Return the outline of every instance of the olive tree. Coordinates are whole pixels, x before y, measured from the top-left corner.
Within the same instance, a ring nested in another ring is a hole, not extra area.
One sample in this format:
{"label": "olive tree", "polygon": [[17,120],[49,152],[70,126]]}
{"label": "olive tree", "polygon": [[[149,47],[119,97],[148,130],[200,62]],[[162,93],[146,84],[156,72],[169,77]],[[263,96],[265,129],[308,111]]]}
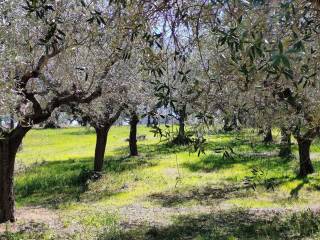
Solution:
{"label": "olive tree", "polygon": [[275,2],[274,3],[253,5],[242,3],[237,4],[237,11],[225,15],[226,26],[215,30],[221,35],[220,44],[227,46],[230,54],[229,65],[232,75],[239,75],[239,83],[246,89],[257,89],[272,98],[276,104],[267,107],[273,107],[277,113],[274,122],[283,123],[287,129],[291,130],[298,143],[300,164],[299,176],[303,177],[314,172],[310,157],[310,146],[315,137],[319,135],[319,78],[319,68],[317,64],[319,60],[319,37],[316,33],[319,27],[316,23],[316,13],[310,4],[306,4],[302,1],[289,1],[282,3]]}
{"label": "olive tree", "polygon": [[[124,5],[117,2],[92,2],[88,5],[86,1],[59,1],[47,0],[41,1],[33,0],[24,2],[13,0],[13,1],[0,1],[0,66],[1,70],[0,89],[1,102],[0,109],[1,115],[14,114],[15,122],[14,128],[9,130],[1,128],[0,149],[0,222],[14,221],[14,201],[13,178],[15,159],[18,148],[27,132],[35,125],[47,120],[55,109],[61,106],[76,103],[89,103],[101,94],[101,84],[112,67],[122,56],[125,48],[129,47],[128,43],[138,35],[140,29],[145,26],[144,12],[139,4]],[[86,68],[83,72],[84,62],[89,64],[85,65]],[[95,46],[103,46],[99,49]],[[107,50],[103,47],[107,45]],[[125,7],[127,11],[123,11]]]}

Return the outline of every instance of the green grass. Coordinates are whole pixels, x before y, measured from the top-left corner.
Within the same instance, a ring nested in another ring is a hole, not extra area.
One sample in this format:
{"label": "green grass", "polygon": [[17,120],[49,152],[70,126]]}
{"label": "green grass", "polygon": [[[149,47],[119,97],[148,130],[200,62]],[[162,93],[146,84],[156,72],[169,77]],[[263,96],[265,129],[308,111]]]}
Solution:
{"label": "green grass", "polygon": [[[193,206],[206,206],[227,209],[226,220],[234,215],[238,215],[253,208],[302,208],[317,204],[320,198],[320,163],[317,155],[320,151],[320,141],[316,141],[312,148],[316,173],[305,179],[296,179],[297,160],[282,160],[275,155],[265,156],[260,153],[277,152],[277,144],[264,145],[254,131],[248,130],[238,133],[209,135],[206,154],[199,157],[194,153],[190,153],[188,147],[173,147],[161,142],[151,134],[148,128],[139,125],[139,135],[147,135],[147,140],[138,142],[140,155],[132,158],[128,157],[129,152],[127,138],[130,130],[127,126],[111,128],[109,136],[103,177],[97,181],[87,181],[86,175],[92,167],[95,139],[94,131],[83,128],[76,128],[52,130],[32,130],[25,138],[22,151],[17,156],[17,172],[15,180],[17,205],[21,207],[32,206],[41,206],[54,209],[59,213],[65,226],[76,224],[85,228],[89,237],[101,235],[100,239],[109,239],[113,236],[120,236],[126,239],[134,239],[132,235],[133,231],[136,239],[147,239],[147,227],[134,229],[125,236],[118,228],[123,216],[118,211],[122,209],[137,204],[147,209],[172,207],[189,208]],[[232,225],[222,226],[220,230],[206,228],[203,232],[198,229],[198,235],[193,239],[211,239],[215,235],[219,239],[250,239],[256,231],[261,232],[261,236],[270,236],[276,225],[264,230],[260,226],[260,219],[250,225],[232,231]],[[188,220],[192,222],[198,218],[206,218],[205,222],[213,225],[219,221],[218,217],[200,214],[199,216],[180,216],[170,228],[157,229],[158,239],[185,239],[189,225],[184,223]],[[257,184],[256,190],[244,186],[245,177],[253,177],[251,172],[254,167],[264,172],[262,177],[255,180]],[[264,184],[270,180],[275,187],[274,191],[266,189]],[[276,232],[280,238],[288,221],[283,219],[283,228]],[[232,157],[222,157],[225,151],[229,152]],[[249,231],[247,238],[240,236]],[[279,133],[274,131],[277,139]],[[229,235],[222,235],[225,231]],[[235,154],[230,153],[232,148]],[[252,232],[247,229],[252,227]],[[76,233],[73,239],[77,239]]]}
{"label": "green grass", "polygon": [[178,217],[173,225],[161,228],[152,228],[142,227],[131,231],[116,233],[102,235],[101,239],[109,240],[122,239],[130,240],[133,239],[154,239],[161,240],[184,239],[208,240],[217,239],[224,239],[228,240],[243,239],[250,240],[259,239],[320,239],[319,231],[320,221],[319,217],[310,211],[306,211],[301,213],[294,213],[286,216],[282,215],[275,215],[270,218],[263,218],[257,219],[247,211],[241,210],[231,210],[225,211],[221,214],[203,214],[196,217],[192,216],[186,216]]}

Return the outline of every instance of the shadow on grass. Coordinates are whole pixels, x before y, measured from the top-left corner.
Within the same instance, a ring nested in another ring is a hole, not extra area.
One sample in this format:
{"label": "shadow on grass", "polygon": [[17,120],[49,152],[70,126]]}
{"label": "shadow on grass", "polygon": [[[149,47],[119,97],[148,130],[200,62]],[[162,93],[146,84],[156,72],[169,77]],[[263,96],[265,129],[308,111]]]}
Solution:
{"label": "shadow on grass", "polygon": [[285,160],[278,157],[271,156],[267,155],[234,155],[231,157],[225,157],[221,154],[211,154],[206,156],[199,158],[199,160],[195,162],[187,162],[183,164],[183,166],[194,172],[199,171],[208,172],[212,172],[231,167],[236,164],[240,164],[249,168],[255,166],[261,166],[264,170],[269,171],[281,170],[288,171],[292,168],[291,161]]}
{"label": "shadow on grass", "polygon": [[[138,150],[140,154],[144,154],[147,158],[151,159],[157,156],[174,154],[183,152],[187,152],[192,148],[189,146],[181,146],[169,145],[171,144],[161,142],[153,144],[147,144],[142,142],[138,142]],[[113,150],[116,156],[117,155],[124,155],[129,154],[129,148],[126,146],[122,147],[120,147]]]}
{"label": "shadow on grass", "polygon": [[[172,192],[157,193],[149,196],[150,199],[155,201],[166,207],[176,206],[191,201],[196,201],[201,204],[212,204],[229,199],[236,198],[245,198],[254,194],[254,193],[251,189],[258,187],[262,187],[266,191],[276,191],[278,186],[297,180],[292,163],[292,161],[284,160],[278,157],[260,156],[261,157],[243,156],[239,156],[231,158],[226,158],[216,155],[211,155],[204,157],[195,162],[185,162],[182,166],[194,172],[198,171],[219,173],[217,172],[222,169],[234,168],[234,174],[226,178],[227,184],[212,186],[207,186],[198,188],[177,190]],[[237,171],[237,167],[232,166],[235,164],[241,164],[241,170]],[[298,195],[299,190],[305,185],[301,185],[301,187],[296,189],[296,194]],[[258,169],[258,175],[252,173],[257,173],[252,169]],[[251,179],[249,183],[247,179]],[[292,193],[293,195],[295,190],[294,189]],[[308,179],[304,181],[307,183]]]}
{"label": "shadow on grass", "polygon": [[[155,193],[149,196],[149,199],[156,202],[160,204],[164,207],[173,207],[181,205],[187,203],[191,201],[195,201],[199,204],[210,205],[214,205],[226,200],[236,198],[247,198],[251,196],[254,196],[255,192],[251,186],[240,182],[240,183],[218,186],[207,186],[189,189],[190,190],[179,190],[172,192],[165,192]],[[288,182],[294,181],[297,178],[286,176],[275,178],[272,179],[273,183],[273,187],[277,188],[276,187]],[[265,191],[273,192],[272,189],[267,190],[264,182],[257,182],[254,188],[261,187]],[[277,191],[277,189],[274,190]]]}
{"label": "shadow on grass", "polygon": [[225,210],[218,212],[194,216],[187,215],[178,217],[173,224],[165,227],[158,226],[152,227],[148,225],[133,227],[129,230],[117,233],[108,234],[108,233],[103,234],[97,239],[104,240],[114,240],[112,239],[131,240],[145,239],[152,240],[172,240],[177,239],[182,240],[193,239],[210,240],[247,239],[300,239],[318,236],[320,229],[320,215],[308,210],[304,212],[291,213],[253,210]]}
{"label": "shadow on grass", "polygon": [[252,151],[257,152],[269,151],[277,149],[280,145],[275,142],[269,143],[264,143],[260,135],[259,137],[256,133],[252,132],[240,131],[241,132],[226,133],[222,133],[215,135],[211,135],[211,137],[213,137],[217,139],[222,139],[221,143],[217,141],[211,141],[206,145],[210,148],[220,147],[233,148],[245,147],[252,150]]}
{"label": "shadow on grass", "polygon": [[[48,162],[43,162],[32,166],[22,173],[18,174],[15,184],[16,198],[18,203],[29,205],[45,205],[49,207],[56,207],[62,203],[75,202],[80,201],[80,195],[87,190],[87,181],[89,176],[88,172],[92,169],[93,158],[83,158],[83,159]],[[117,174],[141,167],[149,166],[155,164],[142,160],[138,160],[134,158],[123,157],[117,158],[109,158],[111,157],[105,159],[104,174],[112,173]]]}
{"label": "shadow on grass", "polygon": [[232,166],[234,164],[243,162],[247,162],[249,160],[244,161],[238,157],[234,158],[225,158],[221,155],[212,154],[201,158],[199,158],[199,160],[195,162],[187,162],[182,165],[183,167],[187,168],[191,171],[194,172],[199,171],[210,172],[215,171]]}
{"label": "shadow on grass", "polygon": [[[274,151],[278,149],[279,145],[274,143],[268,144],[263,143],[260,141],[252,141],[248,134],[236,133],[227,133],[225,134],[219,134],[214,136],[217,138],[221,138],[221,141],[212,141],[208,140],[206,144],[206,151],[215,151],[216,148],[228,150],[233,149],[236,153],[240,153],[244,151],[247,151],[259,153]],[[192,153],[193,147],[192,145],[180,146],[174,145],[169,142],[161,142],[153,144],[147,144],[143,141],[138,142],[138,148],[139,152],[145,154],[145,156],[151,158],[162,155],[167,155],[179,153],[184,152],[188,152]],[[116,155],[125,155],[130,153],[128,147],[124,146],[125,147],[120,147],[114,150]]]}
{"label": "shadow on grass", "polygon": [[182,191],[155,193],[149,196],[151,200],[161,204],[164,207],[174,207],[187,202],[192,201],[196,201],[200,204],[207,204],[205,205],[217,203],[217,201],[223,201],[229,199],[236,198],[247,197],[253,194],[253,191],[248,191],[250,188],[243,185],[227,185],[225,186],[218,186],[220,187],[209,186],[194,188],[188,191]]}
{"label": "shadow on grass", "polygon": [[82,169],[90,168],[92,160],[88,158],[85,159],[44,162],[39,164],[35,164],[22,173],[17,176],[15,186],[17,202],[22,203],[31,204],[49,205],[54,206],[62,202],[74,201],[79,198],[79,195],[83,188],[83,184],[79,177]]}

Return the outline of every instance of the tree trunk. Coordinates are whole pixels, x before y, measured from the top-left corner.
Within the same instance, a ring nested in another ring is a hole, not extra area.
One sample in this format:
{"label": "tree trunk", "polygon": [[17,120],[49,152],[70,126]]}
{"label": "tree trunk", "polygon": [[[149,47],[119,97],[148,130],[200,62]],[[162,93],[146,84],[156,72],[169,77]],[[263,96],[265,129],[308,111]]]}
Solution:
{"label": "tree trunk", "polygon": [[153,117],[152,125],[156,126],[157,124],[158,126],[159,122],[157,118],[155,117]]}
{"label": "tree trunk", "polygon": [[264,133],[264,131],[262,127],[259,127],[258,129],[258,133],[256,134],[260,135],[263,135]]}
{"label": "tree trunk", "polygon": [[12,114],[10,117],[10,129],[13,130],[14,128],[14,117]]}
{"label": "tree trunk", "polygon": [[139,118],[136,113],[134,113],[131,115],[130,124],[130,131],[129,142],[130,152],[130,156],[138,156],[137,139],[137,127],[139,120]]}
{"label": "tree trunk", "polygon": [[263,142],[265,143],[269,143],[273,142],[272,129],[273,128],[269,127],[265,130],[265,134]]}
{"label": "tree trunk", "polygon": [[312,141],[313,140],[299,138],[298,140],[297,138],[299,150],[299,156],[300,166],[299,177],[305,177],[309,174],[313,173],[314,171],[314,170],[310,157],[310,148]]}
{"label": "tree trunk", "polygon": [[95,128],[96,134],[96,145],[95,152],[94,167],[94,171],[97,172],[102,172],[103,168],[104,161],[104,157],[106,149],[108,133],[111,126],[104,126],[106,127],[101,127]]}
{"label": "tree trunk", "polygon": [[233,114],[231,118],[231,119],[227,116],[225,116],[223,120],[224,120],[224,124],[223,129],[226,133],[227,132],[233,131],[238,129],[238,125],[237,118],[236,114]]}
{"label": "tree trunk", "polygon": [[179,124],[179,128],[177,137],[173,140],[173,143],[179,145],[186,145],[190,143],[190,139],[186,136],[185,128],[186,114],[186,106],[184,106],[179,113],[179,119],[178,117]]}
{"label": "tree trunk", "polygon": [[229,122],[230,122],[228,118],[229,117],[224,117],[223,122],[224,120],[224,124],[223,129],[225,132],[232,131],[230,129]]}
{"label": "tree trunk", "polygon": [[280,148],[279,157],[284,158],[290,158],[292,156],[291,143],[291,134],[287,129],[283,128],[281,128],[281,139]]}
{"label": "tree trunk", "polygon": [[151,122],[151,117],[149,114],[147,117],[147,127],[151,127],[152,123]]}
{"label": "tree trunk", "polygon": [[184,139],[185,137],[185,120],[183,116],[182,115],[179,119],[179,129],[178,136],[180,139]]}
{"label": "tree trunk", "polygon": [[232,122],[231,122],[233,130],[238,130],[238,121],[236,113],[234,113],[232,117]]}
{"label": "tree trunk", "polygon": [[13,184],[14,184],[14,169],[16,154],[24,136],[28,132],[29,128],[16,127],[10,134],[0,138],[0,224],[8,221],[15,222],[15,200]]}

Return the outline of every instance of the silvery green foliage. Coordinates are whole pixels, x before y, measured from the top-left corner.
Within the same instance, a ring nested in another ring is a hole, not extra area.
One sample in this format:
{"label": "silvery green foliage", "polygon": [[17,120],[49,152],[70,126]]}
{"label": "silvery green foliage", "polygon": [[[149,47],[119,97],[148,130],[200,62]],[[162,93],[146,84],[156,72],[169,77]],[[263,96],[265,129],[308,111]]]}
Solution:
{"label": "silvery green foliage", "polygon": [[[319,31],[317,13],[311,5],[303,1],[285,1],[281,2],[255,4],[240,2],[233,3],[225,9],[219,20],[219,24],[212,26],[210,33],[211,37],[203,41],[211,40],[211,44],[216,45],[218,37],[219,54],[211,57],[220,64],[211,64],[211,69],[220,79],[220,98],[224,104],[222,109],[227,109],[233,106],[244,107],[251,117],[251,125],[256,126],[260,124],[271,124],[277,126],[287,125],[292,128],[308,131],[319,127],[319,96],[320,92],[319,79],[319,38],[317,32]],[[209,46],[205,44],[204,51]]]}
{"label": "silvery green foliage", "polygon": [[152,94],[148,86],[148,79],[146,78],[147,72],[143,67],[144,63],[138,48],[136,48],[135,55],[127,59],[120,60],[115,64],[113,66],[103,80],[102,87],[102,95],[90,103],[79,105],[76,111],[78,115],[87,118],[92,126],[102,126],[106,124],[112,124],[115,117],[118,118],[120,112],[129,113],[132,111],[142,114],[148,104],[152,106],[153,98]]}
{"label": "silvery green foliage", "polygon": [[1,20],[0,25],[0,70],[1,74],[0,83],[0,115],[14,114],[16,121],[30,126],[41,121],[43,114],[48,114],[57,106],[63,102],[67,103],[71,98],[79,100],[87,97],[99,87],[106,87],[102,85],[106,79],[109,72],[114,64],[123,59],[124,52],[129,52],[134,46],[135,39],[140,39],[140,45],[144,41],[140,35],[146,30],[147,22],[144,13],[140,8],[142,3],[133,2],[125,6],[114,4],[96,1],[55,1],[51,0],[43,1],[13,1],[0,1]]}

